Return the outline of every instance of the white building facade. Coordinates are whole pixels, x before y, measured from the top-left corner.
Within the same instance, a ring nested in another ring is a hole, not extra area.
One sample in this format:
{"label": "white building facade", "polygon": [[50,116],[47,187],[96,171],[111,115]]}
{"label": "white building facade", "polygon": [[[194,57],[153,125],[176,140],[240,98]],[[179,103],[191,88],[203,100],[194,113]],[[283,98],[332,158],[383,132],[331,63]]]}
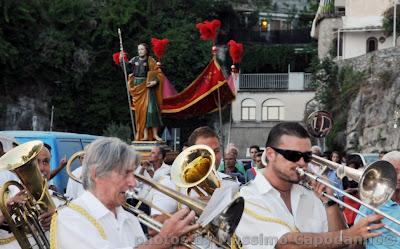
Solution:
{"label": "white building facade", "polygon": [[238,92],[235,100],[232,104],[232,119],[231,123],[225,126],[226,134],[226,143],[233,143],[239,148],[239,157],[245,157],[248,148],[252,145],[257,145],[264,147],[268,135],[271,128],[276,124],[283,121],[290,121],[303,122],[305,110],[308,103],[313,99],[315,94],[314,90],[310,88],[310,74],[299,72],[289,72],[291,73],[273,74],[242,74],[237,85]]}
{"label": "white building facade", "polygon": [[382,0],[378,1],[372,0],[321,0],[319,9],[314,20],[314,28],[311,35],[318,39],[318,54],[320,59],[328,55],[331,49],[335,49],[336,53],[330,55],[339,59],[346,59],[360,56],[373,51],[388,48],[394,46],[393,36],[385,37],[383,26],[383,15],[385,11],[394,5],[394,0]]}

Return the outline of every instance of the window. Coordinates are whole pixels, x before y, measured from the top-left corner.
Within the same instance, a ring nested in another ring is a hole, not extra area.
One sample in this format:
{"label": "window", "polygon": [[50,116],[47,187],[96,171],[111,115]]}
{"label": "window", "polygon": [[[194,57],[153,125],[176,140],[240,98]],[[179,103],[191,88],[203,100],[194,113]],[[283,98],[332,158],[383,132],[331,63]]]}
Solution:
{"label": "window", "polygon": [[252,99],[246,99],[242,101],[241,108],[241,120],[256,120],[256,102]]}
{"label": "window", "polygon": [[373,37],[371,37],[367,39],[366,46],[366,50],[367,48],[366,52],[369,53],[367,52],[372,52],[378,49],[378,42],[377,38]]}
{"label": "window", "polygon": [[262,119],[263,121],[270,120],[284,120],[284,106],[283,102],[278,99],[269,99],[265,101],[264,101],[262,105]]}

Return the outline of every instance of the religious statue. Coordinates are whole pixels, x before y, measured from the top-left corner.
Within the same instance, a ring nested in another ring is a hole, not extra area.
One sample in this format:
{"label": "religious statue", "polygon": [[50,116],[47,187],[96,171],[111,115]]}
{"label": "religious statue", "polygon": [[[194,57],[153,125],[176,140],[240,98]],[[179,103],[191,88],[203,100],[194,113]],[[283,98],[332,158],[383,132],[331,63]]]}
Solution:
{"label": "religious statue", "polygon": [[[149,49],[146,43],[142,43],[138,45],[138,56],[133,57],[126,65],[128,73],[129,73],[128,80],[129,91],[132,98],[132,103],[131,107],[135,112],[135,141],[164,141],[158,135],[159,128],[163,125],[161,117],[162,89],[164,77],[159,66],[154,58],[149,55]],[[121,61],[124,55],[121,52],[120,59]]]}

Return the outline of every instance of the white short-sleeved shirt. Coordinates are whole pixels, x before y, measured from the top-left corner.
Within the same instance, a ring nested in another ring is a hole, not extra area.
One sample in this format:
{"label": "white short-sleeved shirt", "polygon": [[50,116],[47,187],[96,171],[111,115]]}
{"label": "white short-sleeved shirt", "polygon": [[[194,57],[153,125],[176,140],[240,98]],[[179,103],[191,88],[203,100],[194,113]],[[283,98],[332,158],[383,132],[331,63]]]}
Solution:
{"label": "white short-sleeved shirt", "polygon": [[287,208],[279,193],[262,174],[257,174],[255,179],[247,185],[242,187],[239,194],[245,199],[245,210],[238,226],[236,232],[242,243],[244,248],[249,249],[274,248],[280,237],[289,232],[311,232],[316,233],[328,231],[328,225],[326,211],[320,199],[311,191],[297,184],[292,184],[291,194],[292,214]]}
{"label": "white short-sleeved shirt", "polygon": [[[141,184],[139,188],[138,189],[137,188],[139,197],[143,198],[150,202],[153,200],[153,197],[156,191],[149,186],[145,184]],[[160,182],[165,176],[169,176],[171,167],[167,164],[163,163],[160,168],[159,168],[155,171],[153,176],[152,179],[157,182]],[[144,176],[151,178],[147,171],[144,171]]]}
{"label": "white short-sleeved shirt", "polygon": [[61,208],[58,212],[57,225],[57,249],[68,249],[83,248],[87,249],[110,248],[133,248],[147,240],[137,218],[133,215],[127,212],[121,207],[116,208],[116,216],[108,209],[89,191],[85,191],[83,194],[72,202],[80,206],[90,214],[104,230],[107,239],[102,238],[96,226],[80,213],[68,207]]}
{"label": "white short-sleeved shirt", "polygon": [[[68,180],[66,191],[66,196],[70,198],[75,199],[78,197],[85,191],[82,184],[77,182],[74,180],[70,178]],[[72,174],[79,179],[81,178],[82,170],[82,166],[80,166],[73,171]]]}

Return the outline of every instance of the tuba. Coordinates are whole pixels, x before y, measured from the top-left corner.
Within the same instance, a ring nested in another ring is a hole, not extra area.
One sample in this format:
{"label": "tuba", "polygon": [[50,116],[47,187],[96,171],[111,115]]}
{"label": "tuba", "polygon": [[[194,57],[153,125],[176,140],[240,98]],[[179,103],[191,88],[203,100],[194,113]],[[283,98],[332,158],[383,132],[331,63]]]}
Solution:
{"label": "tuba", "polygon": [[[6,182],[0,190],[0,208],[9,226],[20,246],[24,249],[32,248],[36,246],[39,248],[51,248],[44,230],[41,226],[38,218],[40,214],[49,210],[54,210],[56,207],[48,191],[47,180],[42,177],[38,167],[36,158],[43,146],[42,141],[31,141],[16,147],[9,151],[0,158],[0,171],[7,170],[14,172],[23,184],[13,181]],[[9,195],[9,186],[13,186],[21,190],[27,190],[27,200],[25,204],[14,203],[11,207],[7,208],[7,199]]]}
{"label": "tuba", "polygon": [[179,187],[188,189],[187,194],[193,189],[201,196],[204,196],[204,192],[211,196],[217,187],[218,189],[221,185],[220,180],[215,169],[215,153],[209,146],[203,145],[193,145],[179,154],[174,161],[171,167],[171,180]]}

